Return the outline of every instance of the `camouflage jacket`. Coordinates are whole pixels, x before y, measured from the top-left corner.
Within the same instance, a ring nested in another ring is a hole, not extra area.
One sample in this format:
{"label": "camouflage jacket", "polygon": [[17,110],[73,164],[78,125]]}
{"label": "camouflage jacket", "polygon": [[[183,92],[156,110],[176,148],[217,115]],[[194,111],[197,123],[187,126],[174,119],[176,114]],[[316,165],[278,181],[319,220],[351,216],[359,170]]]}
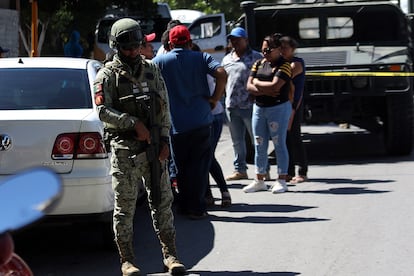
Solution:
{"label": "camouflage jacket", "polygon": [[103,68],[99,71],[94,82],[95,101],[99,117],[104,124],[105,128],[108,132],[113,134],[111,138],[117,142],[118,147],[127,149],[136,148],[136,143],[143,143],[133,138],[135,134],[134,126],[137,121],[141,121],[149,128],[149,111],[144,104],[136,101],[136,96],[143,95],[156,95],[158,100],[158,105],[156,108],[156,123],[160,128],[160,135],[168,138],[170,129],[170,119],[169,106],[166,86],[159,69],[155,64],[148,60],[142,60],[132,68],[128,65],[122,62],[116,54],[111,62],[107,62]]}

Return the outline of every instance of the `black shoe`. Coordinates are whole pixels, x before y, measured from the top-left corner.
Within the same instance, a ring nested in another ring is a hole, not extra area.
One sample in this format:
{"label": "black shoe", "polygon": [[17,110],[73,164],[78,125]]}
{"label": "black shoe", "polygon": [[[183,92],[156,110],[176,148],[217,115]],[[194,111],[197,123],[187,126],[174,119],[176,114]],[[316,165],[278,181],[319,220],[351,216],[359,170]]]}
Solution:
{"label": "black shoe", "polygon": [[208,217],[210,215],[206,212],[191,212],[186,216],[192,220],[198,220],[203,219]]}
{"label": "black shoe", "polygon": [[207,207],[211,207],[215,205],[215,200],[213,196],[211,195],[206,195],[205,198],[205,202]]}

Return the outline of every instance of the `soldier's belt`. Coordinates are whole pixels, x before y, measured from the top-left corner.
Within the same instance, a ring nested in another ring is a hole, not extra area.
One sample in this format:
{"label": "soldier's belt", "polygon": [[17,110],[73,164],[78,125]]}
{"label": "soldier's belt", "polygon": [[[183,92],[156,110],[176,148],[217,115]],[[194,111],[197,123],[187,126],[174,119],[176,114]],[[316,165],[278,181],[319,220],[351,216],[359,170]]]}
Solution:
{"label": "soldier's belt", "polygon": [[121,131],[117,130],[117,131],[109,129],[105,129],[106,132],[112,137],[119,137],[120,139],[127,140],[134,140],[136,139],[136,135],[135,131],[128,130],[126,131]]}
{"label": "soldier's belt", "polygon": [[305,75],[308,76],[313,76],[334,77],[365,77],[363,76],[372,77],[402,77],[400,76],[407,77],[413,77],[414,73],[412,72],[357,72],[352,72],[346,71],[348,72],[306,72]]}

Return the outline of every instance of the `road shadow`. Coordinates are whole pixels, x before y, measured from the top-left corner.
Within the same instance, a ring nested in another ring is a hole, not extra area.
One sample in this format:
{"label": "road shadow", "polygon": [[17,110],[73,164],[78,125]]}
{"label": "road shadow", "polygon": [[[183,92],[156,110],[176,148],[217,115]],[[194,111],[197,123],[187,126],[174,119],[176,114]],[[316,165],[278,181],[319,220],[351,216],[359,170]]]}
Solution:
{"label": "road shadow", "polygon": [[57,225],[43,224],[41,220],[40,222],[23,229],[13,234],[15,242],[15,250],[28,264],[35,275],[65,276],[80,275],[85,275],[85,271],[91,271],[90,275],[119,275],[118,253],[112,249],[108,249],[104,244],[101,236],[94,225],[77,224]]}
{"label": "road shadow", "polygon": [[372,133],[365,131],[339,131],[327,133],[303,133],[303,139],[306,151],[307,151],[308,159],[310,165],[337,164],[358,164],[381,163],[395,163],[405,161],[410,161],[414,160],[414,154],[396,156],[388,155],[385,149],[382,133]]}
{"label": "road shadow", "polygon": [[330,188],[325,190],[321,190],[301,191],[293,191],[293,193],[299,193],[308,194],[306,193],[313,194],[320,194],[341,195],[351,195],[372,194],[378,194],[387,193],[391,191],[378,190],[374,190],[363,187],[342,187],[340,188]]}
{"label": "road shadow", "polygon": [[308,181],[315,182],[326,184],[348,184],[363,185],[387,183],[391,183],[395,182],[395,180],[387,179],[356,179],[356,180],[348,178],[313,178]]}
{"label": "road shadow", "polygon": [[302,273],[294,272],[265,272],[245,271],[193,271],[190,273],[193,273],[204,276],[294,276],[299,275]]}
{"label": "road shadow", "polygon": [[[373,133],[359,129],[343,130],[339,128],[335,128],[329,127],[330,131],[319,133],[312,131],[306,132],[306,130],[302,132],[302,138],[308,158],[309,165],[329,165],[352,164],[387,163],[395,163],[414,160],[414,154],[395,156],[387,154],[384,144],[383,135],[380,133]],[[277,158],[272,150],[269,155],[269,162],[272,166],[277,164]],[[251,159],[249,163],[253,164]]]}

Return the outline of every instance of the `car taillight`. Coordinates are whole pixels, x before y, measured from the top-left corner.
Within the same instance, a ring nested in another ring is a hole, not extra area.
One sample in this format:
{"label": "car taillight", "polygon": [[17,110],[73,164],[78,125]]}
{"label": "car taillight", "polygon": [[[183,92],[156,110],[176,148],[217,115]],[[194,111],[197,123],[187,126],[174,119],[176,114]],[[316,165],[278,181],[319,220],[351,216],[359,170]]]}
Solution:
{"label": "car taillight", "polygon": [[66,133],[58,135],[55,141],[52,153],[52,159],[56,159],[60,160],[65,159],[92,159],[107,158],[108,156],[104,145],[103,140],[100,134],[96,132],[87,132],[83,133]]}

